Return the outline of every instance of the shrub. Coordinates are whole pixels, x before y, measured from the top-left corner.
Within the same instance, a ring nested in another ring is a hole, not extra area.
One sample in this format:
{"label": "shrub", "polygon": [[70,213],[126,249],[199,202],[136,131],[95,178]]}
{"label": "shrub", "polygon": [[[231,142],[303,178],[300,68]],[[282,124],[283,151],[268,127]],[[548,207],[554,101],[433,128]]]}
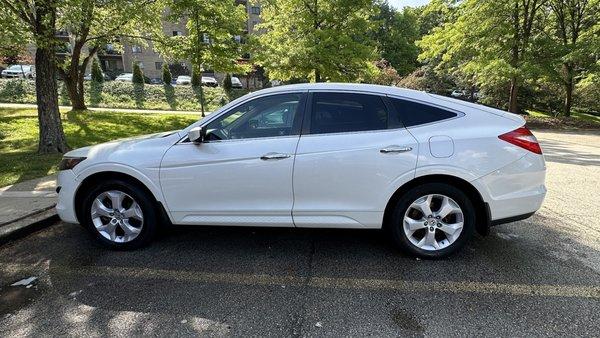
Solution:
{"label": "shrub", "polygon": [[168,65],[165,62],[162,67],[162,79],[165,84],[171,84],[172,80],[172,75]]}
{"label": "shrub", "polygon": [[227,73],[223,81],[223,83],[222,85],[224,89],[227,93],[231,92],[232,88],[232,84],[231,75],[228,73]]}
{"label": "shrub", "polygon": [[143,86],[144,82],[145,82],[143,73],[140,67],[138,62],[134,61],[133,64],[133,75],[132,82],[136,84],[142,84]]}
{"label": "shrub", "polygon": [[191,83],[192,87],[198,87],[202,85],[201,78],[201,71],[197,71],[195,68],[193,72],[192,71]]}
{"label": "shrub", "polygon": [[97,58],[94,58],[92,63],[91,72],[91,78],[93,82],[100,83],[104,81],[104,77]]}

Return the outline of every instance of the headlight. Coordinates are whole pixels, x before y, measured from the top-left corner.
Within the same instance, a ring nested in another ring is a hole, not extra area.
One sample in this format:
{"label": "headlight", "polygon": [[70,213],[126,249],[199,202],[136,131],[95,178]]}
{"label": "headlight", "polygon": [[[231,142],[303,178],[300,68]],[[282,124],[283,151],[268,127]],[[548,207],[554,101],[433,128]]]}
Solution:
{"label": "headlight", "polygon": [[59,170],[68,170],[72,169],[78,164],[87,158],[85,157],[63,157],[59,165]]}

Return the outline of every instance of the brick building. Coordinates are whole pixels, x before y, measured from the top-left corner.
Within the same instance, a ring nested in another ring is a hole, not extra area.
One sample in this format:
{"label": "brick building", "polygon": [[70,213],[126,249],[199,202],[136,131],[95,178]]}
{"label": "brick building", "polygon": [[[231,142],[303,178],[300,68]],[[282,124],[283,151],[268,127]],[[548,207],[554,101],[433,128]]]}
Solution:
{"label": "brick building", "polygon": [[[117,51],[110,44],[98,52],[98,58],[104,71],[108,74],[115,76],[123,72],[132,72],[133,63],[137,62],[143,70],[144,74],[150,78],[162,78],[162,67],[166,60],[152,48],[152,42],[148,42],[147,46],[141,46],[124,42],[122,51]],[[246,30],[243,34],[257,34],[255,27],[260,21],[260,15],[261,9],[260,5],[250,3],[246,0],[236,0],[236,2],[245,6],[248,18],[246,24]],[[253,72],[247,75],[241,74],[236,74],[240,79],[245,88],[254,89],[262,87],[262,77],[260,72]],[[188,33],[184,22],[175,23],[167,21],[163,21],[163,29],[164,33],[170,36],[183,35]],[[180,75],[189,75],[191,71],[191,66],[188,61],[183,61],[177,65],[170,65],[175,76]],[[208,69],[203,75],[214,76],[220,83],[225,74],[216,73]],[[250,55],[240,56],[240,62],[249,62]],[[242,42],[241,35],[238,39]]]}

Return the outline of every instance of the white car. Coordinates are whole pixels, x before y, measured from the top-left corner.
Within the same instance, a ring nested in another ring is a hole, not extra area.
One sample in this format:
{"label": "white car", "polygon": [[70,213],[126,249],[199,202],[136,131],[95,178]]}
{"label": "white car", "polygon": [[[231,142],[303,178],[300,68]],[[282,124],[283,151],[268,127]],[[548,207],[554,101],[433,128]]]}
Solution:
{"label": "white car", "polygon": [[187,85],[191,84],[191,78],[190,76],[186,76],[182,75],[177,77],[176,82],[177,85]]}
{"label": "white car", "polygon": [[4,70],[2,70],[1,75],[3,78],[24,78],[33,79],[35,76],[35,67],[31,65],[11,65]]}
{"label": "white car", "polygon": [[121,74],[115,78],[115,81],[124,82],[132,82],[133,80],[133,74],[131,73],[123,73]]}
{"label": "white car", "polygon": [[232,101],[214,113],[182,130],[126,139],[74,150],[66,154],[60,164],[57,211],[63,221],[84,224],[99,241],[113,248],[126,249],[136,248],[148,243],[160,227],[172,224],[321,228],[386,229],[401,248],[414,255],[432,258],[444,257],[460,249],[476,231],[485,235],[491,225],[527,218],[540,208],[545,195],[545,162],[537,140],[526,127],[522,117],[496,109],[422,92],[377,85],[320,83],[283,86],[257,91]]}
{"label": "white car", "polygon": [[239,89],[243,88],[242,82],[240,81],[238,77],[231,77],[232,87],[233,88]]}
{"label": "white car", "polygon": [[461,98],[466,96],[466,95],[465,91],[459,90],[453,90],[451,93],[451,97],[457,98]]}
{"label": "white car", "polygon": [[217,87],[218,86],[218,82],[217,81],[214,77],[206,76],[202,76],[201,80],[203,86],[213,87]]}

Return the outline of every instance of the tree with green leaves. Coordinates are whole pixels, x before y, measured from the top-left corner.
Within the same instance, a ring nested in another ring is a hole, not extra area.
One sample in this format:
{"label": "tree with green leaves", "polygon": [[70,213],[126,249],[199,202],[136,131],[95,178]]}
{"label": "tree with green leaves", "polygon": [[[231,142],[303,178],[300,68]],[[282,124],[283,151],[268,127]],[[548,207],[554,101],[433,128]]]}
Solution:
{"label": "tree with green leaves", "polygon": [[55,52],[58,42],[56,35],[56,23],[58,15],[59,0],[0,0],[0,27],[3,40],[8,26],[11,34],[16,34],[25,41],[29,41],[35,44],[36,90],[37,107],[39,127],[39,135],[38,152],[43,154],[52,153],[63,153],[69,150],[63,129],[58,106],[58,89],[56,81],[56,68],[57,62]]}
{"label": "tree with green leaves", "polygon": [[104,76],[98,60],[97,58],[94,58],[91,69],[91,80],[96,83],[102,83],[104,80]]}
{"label": "tree with green leaves", "polygon": [[280,80],[301,79],[309,79],[316,82],[327,81],[356,81],[373,75],[377,70],[373,63],[378,57],[375,44],[366,32],[372,31],[373,23],[370,19],[377,11],[371,0],[269,0],[261,2],[262,8],[261,18],[263,22],[257,27],[265,32],[258,37],[258,47],[255,54],[257,63],[263,66],[271,78]]}
{"label": "tree with green leaves", "polygon": [[140,84],[143,85],[144,83],[144,76],[141,68],[139,64],[139,62],[134,61],[132,65],[132,83],[136,84]]}
{"label": "tree with green leaves", "polygon": [[172,79],[172,75],[170,70],[168,64],[164,63],[162,66],[162,79],[164,84],[167,85],[171,85]]}
{"label": "tree with green leaves", "polygon": [[372,37],[376,42],[382,58],[389,62],[389,66],[395,69],[400,76],[405,76],[417,68],[419,64],[417,60],[419,50],[414,41],[420,39],[418,21],[418,17],[413,9],[408,7],[401,11],[396,10],[384,0],[377,3],[378,11],[371,19],[377,23],[372,33]]}
{"label": "tree with green leaves", "polygon": [[[174,60],[188,60],[192,63],[193,73],[200,75],[203,70],[208,69],[219,72],[244,72],[248,71],[248,66],[238,62],[244,51],[245,46],[236,40],[236,36],[241,36],[245,30],[246,18],[245,6],[234,1],[212,0],[167,0],[166,5],[169,9],[167,17],[170,21],[179,22],[183,20],[186,22],[187,34],[176,36],[163,36],[161,43],[155,43],[155,47],[165,56]],[[202,114],[204,114],[204,101],[200,100]],[[200,85],[200,96],[204,96]]]}
{"label": "tree with green leaves", "polygon": [[69,43],[69,48],[65,48],[66,56],[63,62],[59,63],[58,71],[63,79],[74,110],[81,110],[85,109],[83,77],[90,61],[109,43],[118,49],[122,47],[122,42],[126,40],[132,43],[143,44],[149,39],[150,33],[163,30],[161,21],[164,5],[161,0],[132,0],[128,1],[112,0],[55,0],[60,6],[60,14],[57,18],[58,29],[68,35]]}
{"label": "tree with green leaves", "polygon": [[422,50],[420,61],[435,63],[438,70],[444,68],[458,77],[483,86],[489,85],[498,87],[508,85],[508,109],[512,112],[519,112],[517,100],[519,89],[525,79],[532,79],[540,67],[538,61],[533,56],[533,39],[541,32],[540,17],[547,0],[509,0],[505,1],[487,0],[465,0],[455,9],[454,20],[432,30],[430,34],[423,37],[418,43]]}
{"label": "tree with green leaves", "polygon": [[226,73],[222,86],[226,93],[230,93],[232,89],[233,86],[231,76],[229,73]]}
{"label": "tree with green leaves", "polygon": [[598,68],[596,63],[600,56],[600,34],[592,28],[598,24],[598,14],[600,10],[600,2],[596,0],[548,0],[551,23],[548,27],[551,42],[548,48],[543,51],[549,54],[549,69],[550,76],[562,85],[564,89],[563,115],[570,116],[573,102],[573,94],[576,82],[587,71]]}

